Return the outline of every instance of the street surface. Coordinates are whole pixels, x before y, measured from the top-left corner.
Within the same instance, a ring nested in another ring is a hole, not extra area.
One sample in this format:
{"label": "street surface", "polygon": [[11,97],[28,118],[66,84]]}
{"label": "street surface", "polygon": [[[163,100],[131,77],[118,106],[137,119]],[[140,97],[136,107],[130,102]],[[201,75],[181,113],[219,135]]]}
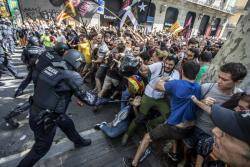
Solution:
{"label": "street surface", "polygon": [[[121,137],[114,139],[107,138],[101,131],[97,131],[92,128],[97,123],[105,121],[109,122],[113,119],[115,114],[119,111],[119,106],[113,104],[104,106],[96,113],[92,112],[93,109],[89,106],[79,107],[76,103],[75,99],[73,98],[67,113],[71,116],[75,123],[76,128],[84,137],[92,139],[92,145],[81,149],[74,150],[73,145],[58,128],[52,148],[46,156],[35,165],[37,167],[110,167],[122,167],[122,157],[127,156],[133,156],[139,141],[139,136],[134,137],[128,145],[124,147],[121,146]],[[22,80],[18,80],[13,77],[4,74],[1,80],[6,85],[0,88],[0,163],[0,167],[15,167],[18,163],[30,149],[33,143],[33,134],[29,127],[27,117],[29,112],[27,112],[16,118],[22,125],[17,129],[10,129],[3,120],[3,117],[20,103],[22,103],[26,101],[32,93],[33,87],[31,83],[23,95],[15,99],[13,97],[15,90]],[[16,49],[16,53],[12,56],[12,60],[17,68],[23,75],[27,74],[26,68],[19,59],[22,51],[21,49]],[[157,158],[153,152],[142,164],[143,167],[159,167],[161,166],[158,158]]]}

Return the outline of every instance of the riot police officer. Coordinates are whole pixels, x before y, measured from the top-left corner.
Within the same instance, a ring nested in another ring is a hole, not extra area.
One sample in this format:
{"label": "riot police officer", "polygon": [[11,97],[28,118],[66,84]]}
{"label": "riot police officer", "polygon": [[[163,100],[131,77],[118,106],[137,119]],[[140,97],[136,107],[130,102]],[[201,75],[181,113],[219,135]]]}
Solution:
{"label": "riot police officer", "polygon": [[84,92],[81,88],[82,83],[82,79],[79,73],[77,73],[82,62],[82,55],[79,51],[71,49],[65,53],[64,60],[67,66],[66,68],[62,67],[48,66],[39,74],[36,86],[34,91],[34,95],[32,99],[32,106],[30,112],[30,116],[29,120],[30,126],[34,133],[35,139],[35,143],[31,150],[28,154],[20,163],[17,167],[31,167],[46,154],[49,150],[52,144],[56,131],[57,126],[61,129],[74,144],[75,148],[86,146],[91,144],[91,139],[83,139],[76,130],[73,121],[65,114],[72,96],[74,94],[78,98],[84,102]]}
{"label": "riot police officer", "polygon": [[10,55],[14,54],[15,46],[14,38],[14,34],[13,29],[11,25],[11,21],[7,19],[6,18],[5,25],[2,32],[3,38],[3,44],[6,49],[7,52],[8,50],[8,53],[12,54]]}
{"label": "riot police officer", "polygon": [[17,79],[21,79],[24,77],[20,75],[15,67],[11,61],[9,57],[10,57],[10,56],[6,50],[6,49],[3,44],[3,41],[0,40],[0,56],[1,62],[0,62],[2,67],[1,68],[0,70],[2,74],[3,73],[7,70]]}
{"label": "riot police officer", "polygon": [[33,36],[28,39],[28,44],[24,50],[23,51],[21,56],[21,60],[22,60],[24,64],[26,64],[28,72],[27,76],[26,77],[21,83],[15,93],[14,97],[21,96],[19,95],[23,94],[23,91],[28,85],[31,82],[32,78],[32,74],[35,68],[35,64],[39,56],[43,54],[45,52],[45,48],[39,46],[39,39],[36,37]]}
{"label": "riot police officer", "polygon": [[[53,66],[66,68],[65,67],[65,63],[62,58],[63,54],[69,49],[69,46],[63,43],[57,43],[54,47],[54,48],[45,52],[44,52],[39,56],[37,58],[33,67],[32,65],[32,74],[31,74],[34,85],[35,88],[36,86],[36,82],[38,77],[42,70],[49,66]],[[31,107],[27,104],[29,103],[27,102],[20,106],[18,106],[13,110],[6,116],[4,117],[6,122],[11,126],[16,129],[19,125],[19,123],[13,120],[13,118],[19,115]],[[30,60],[30,57],[28,57],[27,60]],[[22,58],[25,60],[26,62],[26,58]],[[34,59],[33,61],[30,62],[34,62]]]}
{"label": "riot police officer", "polygon": [[[4,68],[4,51],[2,47],[0,45],[0,80],[2,75]],[[0,86],[4,86],[5,84],[1,82],[0,81]],[[1,40],[0,38],[0,42],[1,44]]]}

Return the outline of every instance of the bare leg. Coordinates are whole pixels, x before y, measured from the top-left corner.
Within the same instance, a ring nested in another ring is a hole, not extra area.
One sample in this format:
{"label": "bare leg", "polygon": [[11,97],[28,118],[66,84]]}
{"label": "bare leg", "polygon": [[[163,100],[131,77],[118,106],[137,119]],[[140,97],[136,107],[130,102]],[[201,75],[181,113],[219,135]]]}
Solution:
{"label": "bare leg", "polygon": [[177,141],[175,139],[173,142],[173,151],[172,149],[173,153],[177,153]]}
{"label": "bare leg", "polygon": [[204,159],[202,156],[198,155],[197,154],[196,160],[195,167],[202,167],[202,166]]}
{"label": "bare leg", "polygon": [[104,84],[101,90],[98,94],[98,97],[103,97],[109,89],[106,87],[104,87]]}
{"label": "bare leg", "polygon": [[100,92],[102,87],[101,84],[101,83],[100,79],[96,78],[95,77],[96,84],[96,88],[98,92]]}
{"label": "bare leg", "polygon": [[141,157],[144,153],[147,148],[152,141],[150,137],[149,133],[146,133],[144,136],[144,137],[138,149],[137,150],[137,151],[132,163],[132,166],[137,166],[139,161]]}

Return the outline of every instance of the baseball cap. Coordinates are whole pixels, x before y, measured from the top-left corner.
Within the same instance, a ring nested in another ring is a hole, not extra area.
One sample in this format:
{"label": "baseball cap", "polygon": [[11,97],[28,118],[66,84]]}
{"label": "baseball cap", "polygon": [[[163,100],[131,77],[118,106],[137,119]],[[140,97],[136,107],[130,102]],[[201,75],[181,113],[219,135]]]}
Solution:
{"label": "baseball cap", "polygon": [[211,111],[212,111],[211,116],[212,119],[216,127],[220,128],[221,130],[230,135],[249,144],[250,144],[250,111],[248,111],[236,112],[222,107],[216,104],[217,105],[213,105]]}

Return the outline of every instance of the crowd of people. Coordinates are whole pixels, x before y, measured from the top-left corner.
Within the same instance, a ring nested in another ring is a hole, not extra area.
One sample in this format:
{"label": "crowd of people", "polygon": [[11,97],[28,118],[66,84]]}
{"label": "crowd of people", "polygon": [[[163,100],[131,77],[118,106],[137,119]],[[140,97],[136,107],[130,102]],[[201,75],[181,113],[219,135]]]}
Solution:
{"label": "crowd of people", "polygon": [[[93,106],[93,112],[101,112],[102,105],[109,103],[120,103],[120,109],[112,122],[102,122],[93,126],[97,130],[101,130],[110,138],[122,137],[121,144],[125,146],[136,135],[143,136],[136,153],[130,157],[124,157],[122,163],[126,166],[140,166],[140,164],[150,152],[150,143],[155,144],[159,142],[172,143],[171,148],[163,156],[176,165],[184,160],[186,166],[208,166],[214,164],[223,166],[227,164],[234,166],[249,166],[250,162],[250,94],[236,87],[247,75],[247,68],[241,62],[232,62],[224,64],[220,67],[216,83],[211,83],[205,78],[212,60],[216,57],[219,50],[223,45],[223,41],[215,38],[206,38],[198,36],[187,39],[181,36],[175,35],[168,31],[146,33],[141,29],[134,30],[127,26],[118,30],[113,26],[96,28],[84,25],[74,26],[64,24],[60,26],[51,21],[37,20],[27,20],[22,26],[11,31],[14,38],[7,40],[24,48],[22,55],[22,62],[27,65],[28,74],[14,94],[14,98],[20,96],[31,81],[35,84],[34,94],[30,101],[30,125],[35,135],[35,143],[29,154],[20,162],[19,166],[32,166],[47,153],[53,141],[56,126],[60,127],[70,140],[78,147],[90,145],[92,140],[81,138],[75,128],[73,122],[65,113],[70,99],[73,94],[78,98],[78,105],[87,104]],[[7,39],[2,30],[1,46],[3,53],[13,54],[12,44],[5,46]],[[89,85],[90,90],[82,90],[81,84]],[[47,112],[39,115],[42,110]]]}

